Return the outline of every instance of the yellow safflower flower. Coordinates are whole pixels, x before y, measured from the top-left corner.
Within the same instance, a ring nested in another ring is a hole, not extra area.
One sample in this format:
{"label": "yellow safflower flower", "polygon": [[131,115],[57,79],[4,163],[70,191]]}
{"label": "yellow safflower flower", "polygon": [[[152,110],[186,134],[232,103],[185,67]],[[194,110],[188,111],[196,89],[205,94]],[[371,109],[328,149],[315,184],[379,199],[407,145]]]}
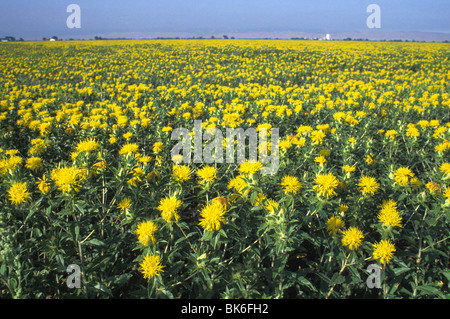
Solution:
{"label": "yellow safflower flower", "polygon": [[76,193],[79,189],[79,185],[81,181],[85,179],[85,170],[74,167],[63,167],[61,168],[53,169],[51,172],[51,177],[57,187],[60,191],[64,193],[68,193],[73,189]]}
{"label": "yellow safflower flower", "polygon": [[38,189],[42,192],[40,193],[47,194],[50,190],[51,188],[49,183],[48,183],[45,175],[44,174],[42,178],[38,178],[38,181],[35,183],[38,185]]}
{"label": "yellow safflower flower", "polygon": [[346,230],[343,231],[342,244],[347,247],[351,250],[357,250],[360,246],[362,243],[363,238],[364,240],[364,236],[361,230],[360,230],[356,227],[351,227]]}
{"label": "yellow safflower flower", "polygon": [[382,205],[381,204],[381,209],[377,217],[378,217],[378,221],[387,226],[394,227],[402,227],[401,223],[402,219],[398,211],[397,210],[397,203],[391,199],[387,200],[389,201],[384,201]]}
{"label": "yellow safflower flower", "polygon": [[217,170],[215,167],[209,166],[205,166],[197,171],[197,174],[199,178],[198,184],[210,183],[216,179],[217,178],[216,173],[217,175]]}
{"label": "yellow safflower flower", "polygon": [[359,189],[363,195],[369,194],[372,195],[380,188],[380,184],[378,183],[374,177],[364,176],[362,176],[360,180],[358,185]]}
{"label": "yellow safflower flower", "polygon": [[201,210],[200,214],[200,218],[199,225],[204,229],[210,231],[218,231],[221,227],[221,223],[225,222],[224,213],[225,215],[225,209],[221,202],[217,201],[213,201],[207,205]]}
{"label": "yellow safflower flower", "polygon": [[393,257],[393,253],[396,251],[395,246],[391,243],[389,239],[387,240],[382,240],[378,243],[373,244],[374,250],[372,254],[372,257],[377,260],[378,260],[383,264],[389,264]]}
{"label": "yellow safflower flower", "polygon": [[176,181],[183,182],[187,181],[190,177],[192,171],[191,170],[188,165],[174,165],[172,171],[172,177],[174,177]]}
{"label": "yellow safflower flower", "polygon": [[286,194],[296,194],[302,188],[302,184],[298,179],[297,177],[288,175],[286,176],[284,176],[281,182],[281,185],[283,189]]}
{"label": "yellow safflower flower", "polygon": [[178,199],[175,195],[172,195],[172,196],[161,199],[157,208],[161,213],[161,215],[165,221],[169,223],[173,221],[173,220],[178,221],[180,217],[178,213],[178,209],[182,206],[182,201]]}
{"label": "yellow safflower flower", "polygon": [[339,185],[339,183],[336,177],[331,172],[327,174],[319,174],[314,180],[316,184],[312,188],[317,192],[319,196],[325,196],[326,194],[327,199],[332,196],[336,194],[335,190]]}
{"label": "yellow safflower flower", "polygon": [[328,231],[330,235],[336,235],[338,231],[340,231],[345,225],[344,221],[339,217],[337,217],[333,216],[327,220],[327,231]]}
{"label": "yellow safflower flower", "polygon": [[155,243],[156,242],[155,233],[158,228],[156,224],[153,221],[149,220],[147,221],[143,221],[138,224],[134,234],[138,235],[138,239],[144,246],[148,246],[149,242]]}
{"label": "yellow safflower flower", "polygon": [[143,260],[140,264],[140,268],[139,268],[144,277],[144,279],[150,279],[154,277],[159,276],[163,271],[164,266],[161,263],[161,257],[157,255],[146,255]]}
{"label": "yellow safflower flower", "polygon": [[12,204],[16,206],[26,202],[30,197],[31,196],[27,188],[27,183],[25,182],[14,182],[7,191],[8,198],[11,202]]}
{"label": "yellow safflower flower", "polygon": [[408,168],[410,167],[401,167],[395,171],[394,176],[395,182],[403,186],[403,185],[407,185],[411,179],[415,177],[414,173]]}
{"label": "yellow safflower flower", "polygon": [[43,166],[42,162],[42,158],[38,157],[31,157],[26,160],[25,167],[29,169],[34,171],[39,170]]}

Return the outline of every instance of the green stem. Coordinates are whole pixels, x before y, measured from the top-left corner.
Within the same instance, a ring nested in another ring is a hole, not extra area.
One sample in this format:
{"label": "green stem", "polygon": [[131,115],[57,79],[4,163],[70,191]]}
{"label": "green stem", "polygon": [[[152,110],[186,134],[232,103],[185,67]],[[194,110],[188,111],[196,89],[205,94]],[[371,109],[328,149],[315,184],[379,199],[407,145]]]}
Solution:
{"label": "green stem", "polygon": [[191,243],[184,232],[180,225],[177,222],[175,223],[181,231],[183,235],[186,239],[189,245],[194,252],[197,253],[197,252],[194,247],[193,247]]}
{"label": "green stem", "polygon": [[[349,253],[344,261],[340,271],[339,270],[339,275],[343,272],[348,265],[347,264],[349,258],[351,254],[352,253]],[[335,283],[330,289],[326,298],[327,300],[330,297],[333,291],[335,286],[337,285]]]}
{"label": "green stem", "polygon": [[[84,257],[81,243],[78,237],[80,237],[79,236],[75,238],[76,242],[76,248],[78,251],[80,259],[80,273],[82,281],[83,289],[85,296],[86,300],[87,299],[89,298],[88,293],[86,282],[84,262]],[[79,220],[75,214],[74,213],[74,218],[76,223],[79,224]],[[72,206],[73,212],[75,212],[74,206]]]}

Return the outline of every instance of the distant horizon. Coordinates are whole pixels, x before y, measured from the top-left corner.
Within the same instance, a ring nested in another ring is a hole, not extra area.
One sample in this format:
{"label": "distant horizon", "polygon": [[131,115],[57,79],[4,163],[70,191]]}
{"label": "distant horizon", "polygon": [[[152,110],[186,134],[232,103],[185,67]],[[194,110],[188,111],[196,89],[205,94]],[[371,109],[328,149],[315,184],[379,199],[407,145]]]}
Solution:
{"label": "distant horizon", "polygon": [[[285,32],[238,33],[219,33],[210,35],[199,33],[157,33],[118,33],[81,35],[77,37],[63,37],[56,35],[46,35],[41,37],[24,39],[23,37],[19,37],[13,36],[16,41],[24,40],[29,42],[38,41],[49,40],[53,37],[57,37],[58,40],[67,41],[106,40],[146,40],[169,39],[201,39],[206,40],[211,39],[222,40],[227,39],[244,40],[248,39],[261,40],[265,39],[292,40],[298,39],[311,40],[326,40],[327,33],[311,33],[303,32],[287,31]],[[348,32],[332,33],[328,34],[330,38],[327,40],[334,40],[338,41],[347,40],[390,41],[427,42],[450,42],[450,33],[428,32],[416,32],[388,31],[359,32]],[[0,40],[12,35],[0,35]]]}
{"label": "distant horizon", "polygon": [[[249,0],[245,1],[233,0],[166,0],[162,2],[142,0],[119,1],[81,0],[62,1],[58,0],[1,0],[0,7],[0,37],[11,36],[28,40],[40,40],[54,36],[64,39],[82,39],[98,37],[108,38],[112,37],[139,38],[172,37],[223,37],[223,35],[238,37],[242,34],[246,37],[270,38],[274,34],[287,34],[287,39],[292,34],[324,34],[362,33],[376,37],[381,33],[399,33],[438,34],[445,39],[450,39],[450,22],[447,15],[450,10],[450,1],[442,0],[420,0],[400,1],[378,0]],[[80,7],[80,28],[69,28],[66,22],[71,13],[66,10],[71,3]],[[369,28],[366,21],[371,14],[368,10],[370,4],[375,4],[381,9],[380,16],[381,24],[379,28]]]}

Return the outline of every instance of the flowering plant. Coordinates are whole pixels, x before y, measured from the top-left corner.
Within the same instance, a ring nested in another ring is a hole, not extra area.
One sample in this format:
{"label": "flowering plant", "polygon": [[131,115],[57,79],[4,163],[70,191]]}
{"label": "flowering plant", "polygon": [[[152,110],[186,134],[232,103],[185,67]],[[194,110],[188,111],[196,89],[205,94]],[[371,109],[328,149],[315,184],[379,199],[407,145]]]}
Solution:
{"label": "flowering plant", "polygon": [[[181,41],[95,41],[50,43],[14,43],[0,47],[0,289],[3,298],[186,298],[348,298],[357,297],[402,298],[448,298],[449,269],[450,145],[448,44],[355,42],[211,40]],[[181,154],[173,156],[173,132],[184,127],[205,152],[236,143],[226,139],[218,145],[194,135],[194,122],[200,119],[202,131],[217,129],[226,137],[226,129],[279,129],[279,150],[269,138],[257,148],[257,155],[273,151],[280,163],[277,172],[263,175],[263,161],[183,163]],[[80,267],[81,288],[70,287],[66,270],[74,263]],[[368,265],[379,266],[381,287],[367,286]]]}

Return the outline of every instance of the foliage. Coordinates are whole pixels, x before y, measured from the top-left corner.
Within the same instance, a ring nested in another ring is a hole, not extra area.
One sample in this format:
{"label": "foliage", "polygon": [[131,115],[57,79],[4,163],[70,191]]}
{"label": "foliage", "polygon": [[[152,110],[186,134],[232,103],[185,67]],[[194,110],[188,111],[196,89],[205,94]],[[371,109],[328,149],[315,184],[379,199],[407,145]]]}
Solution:
{"label": "foliage", "polygon": [[[0,284],[2,298],[442,298],[449,298],[450,119],[448,44],[309,41],[180,40],[176,41],[114,41],[1,44],[0,49]],[[173,171],[171,130],[182,126],[192,132],[194,119],[202,120],[204,129],[216,127],[225,132],[226,128],[272,127],[280,130],[280,167],[275,175],[262,175],[259,169],[244,175],[239,163],[191,163],[186,170]],[[69,264],[81,266],[82,286],[79,290],[67,286]],[[371,263],[381,266],[381,289],[369,288],[366,283]],[[383,250],[384,262],[374,258],[374,244],[387,240],[396,247],[391,257]],[[353,227],[363,234],[361,241],[346,231]]]}

